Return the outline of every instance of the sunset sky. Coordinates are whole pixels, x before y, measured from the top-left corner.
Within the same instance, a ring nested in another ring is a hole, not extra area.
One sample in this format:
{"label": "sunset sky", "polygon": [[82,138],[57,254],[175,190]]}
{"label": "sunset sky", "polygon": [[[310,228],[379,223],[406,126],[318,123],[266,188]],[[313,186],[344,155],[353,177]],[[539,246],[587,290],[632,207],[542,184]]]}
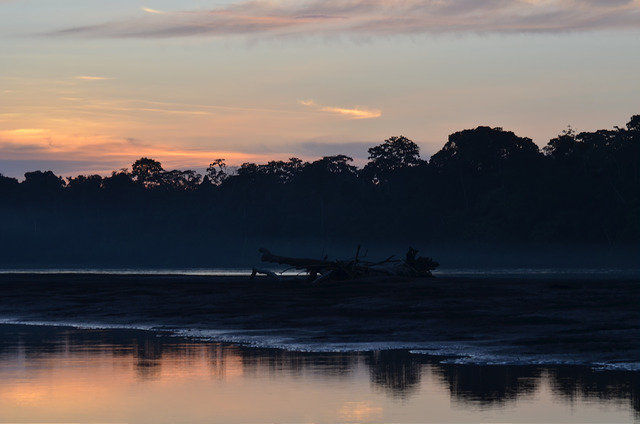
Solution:
{"label": "sunset sky", "polygon": [[424,159],[441,149],[450,133],[480,125],[497,126],[531,138],[541,147],[569,125],[581,132],[624,125],[632,115],[640,113],[640,0],[256,0],[252,1],[158,0],[0,0],[0,174],[21,178],[25,171],[50,169],[62,177],[97,173],[105,175],[145,156],[161,161],[166,169],[202,169],[218,157],[233,165],[297,156],[310,161],[326,155],[347,154],[364,164],[368,149],[395,135],[404,135],[419,144]]}

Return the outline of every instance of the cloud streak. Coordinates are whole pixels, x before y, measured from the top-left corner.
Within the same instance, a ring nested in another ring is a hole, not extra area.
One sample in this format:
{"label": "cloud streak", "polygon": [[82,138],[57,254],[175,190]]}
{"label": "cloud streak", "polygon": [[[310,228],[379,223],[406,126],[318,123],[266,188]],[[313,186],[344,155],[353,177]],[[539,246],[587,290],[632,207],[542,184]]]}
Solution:
{"label": "cloud streak", "polygon": [[108,80],[112,79],[108,77],[92,76],[77,76],[73,79],[87,81],[102,81]]}
{"label": "cloud streak", "polygon": [[326,106],[321,106],[317,104],[312,100],[300,101],[300,104],[307,107],[313,108],[319,111],[339,115],[348,119],[370,119],[382,116],[381,110],[364,108],[360,107],[356,108],[346,108]]}
{"label": "cloud streak", "polygon": [[250,0],[209,10],[187,11],[165,11],[143,8],[143,14],[132,19],[95,25],[75,27],[57,31],[56,35],[126,38],[165,38],[194,36],[271,35],[375,36],[462,33],[504,33],[588,31],[592,30],[640,28],[640,0],[408,0],[400,1],[378,0],[312,0],[297,2],[285,1]]}

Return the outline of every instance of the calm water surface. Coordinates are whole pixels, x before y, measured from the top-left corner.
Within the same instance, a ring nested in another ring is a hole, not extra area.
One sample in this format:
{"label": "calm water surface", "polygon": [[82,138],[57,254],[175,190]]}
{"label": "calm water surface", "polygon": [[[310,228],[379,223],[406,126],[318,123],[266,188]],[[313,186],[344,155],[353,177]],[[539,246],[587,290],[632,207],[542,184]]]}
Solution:
{"label": "calm water surface", "polygon": [[86,330],[61,327],[2,325],[0,329],[0,423],[102,422],[107,423],[279,423],[387,422],[410,423],[433,422],[584,422],[615,423],[640,422],[640,373],[631,371],[611,371],[572,366],[478,366],[441,363],[441,359],[400,350],[351,353],[303,353],[197,341],[132,330]]}

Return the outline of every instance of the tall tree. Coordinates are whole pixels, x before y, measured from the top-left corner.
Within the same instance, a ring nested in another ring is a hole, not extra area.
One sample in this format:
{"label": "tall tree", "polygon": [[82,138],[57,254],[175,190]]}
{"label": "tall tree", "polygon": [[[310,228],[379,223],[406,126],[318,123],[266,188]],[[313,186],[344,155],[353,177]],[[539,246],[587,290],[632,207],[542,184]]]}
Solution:
{"label": "tall tree", "polygon": [[419,165],[423,162],[420,158],[419,150],[419,146],[411,140],[401,135],[402,136],[394,136],[386,140],[382,144],[368,149],[369,157],[369,161],[362,171],[364,177],[373,181],[379,181],[393,172],[400,169]]}
{"label": "tall tree", "polygon": [[25,179],[22,183],[23,187],[31,191],[46,193],[54,193],[62,189],[65,185],[64,180],[60,177],[56,176],[51,170],[43,172],[39,171],[28,172],[24,174]]}
{"label": "tall tree", "polygon": [[474,129],[461,131],[450,135],[448,141],[441,150],[432,156],[430,163],[435,167],[442,170],[453,169],[478,172],[504,169],[505,164],[511,167],[529,166],[540,160],[540,152],[538,147],[530,138],[520,137],[509,131],[504,131],[501,127],[493,128],[481,126]]}
{"label": "tall tree", "polygon": [[217,186],[221,185],[228,177],[226,170],[226,166],[225,159],[218,158],[211,163],[206,170],[206,176],[211,183]]}
{"label": "tall tree", "polygon": [[152,187],[160,185],[160,174],[164,171],[161,165],[161,163],[155,160],[144,157],[135,161],[132,166],[132,174],[135,180],[147,187]]}

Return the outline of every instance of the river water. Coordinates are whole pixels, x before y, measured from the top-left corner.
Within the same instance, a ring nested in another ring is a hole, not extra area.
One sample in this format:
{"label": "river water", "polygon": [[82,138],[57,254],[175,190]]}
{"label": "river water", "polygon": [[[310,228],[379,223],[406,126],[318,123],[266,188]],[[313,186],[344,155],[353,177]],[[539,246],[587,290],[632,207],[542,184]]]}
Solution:
{"label": "river water", "polygon": [[5,324],[0,326],[0,423],[375,423],[384,422],[407,423],[515,422],[530,423],[617,423],[640,422],[640,372],[579,366],[555,365],[487,366],[450,363],[445,359],[400,349],[356,352],[298,352],[196,340],[157,332],[119,329],[85,329],[57,326]]}

